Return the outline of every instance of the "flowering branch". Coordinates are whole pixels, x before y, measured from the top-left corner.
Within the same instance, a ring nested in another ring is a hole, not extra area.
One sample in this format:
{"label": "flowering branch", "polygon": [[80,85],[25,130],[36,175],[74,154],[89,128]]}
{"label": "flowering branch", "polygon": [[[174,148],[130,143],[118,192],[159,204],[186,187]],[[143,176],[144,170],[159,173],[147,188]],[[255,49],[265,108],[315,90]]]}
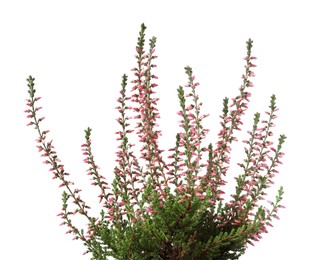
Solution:
{"label": "flowering branch", "polygon": [[[189,83],[178,88],[180,126],[182,130],[176,134],[175,146],[169,149],[168,163],[162,158],[163,151],[159,145],[159,138],[162,134],[158,127],[157,121],[160,117],[157,107],[158,98],[154,98],[157,76],[153,73],[154,69],[156,37],[150,39],[148,53],[144,48],[146,27],[142,23],[136,48],[137,67],[133,68],[135,79],[131,81],[133,85],[129,93],[127,87],[128,76],[123,74],[117,109],[120,115],[117,120],[121,130],[116,132],[119,143],[113,182],[109,185],[95,162],[91,146],[91,128],[85,129],[85,143],[81,146],[91,185],[98,186],[100,190],[99,201],[103,207],[98,217],[91,217],[88,212],[89,207],[80,197],[81,189],[72,189],[73,183],[67,179],[69,175],[56,154],[52,141],[48,141],[47,135],[49,131],[41,130],[40,123],[45,119],[37,114],[41,107],[35,106],[40,98],[35,96],[35,79],[29,75],[28,82],[27,118],[31,119],[28,125],[33,125],[38,132],[37,147],[42,157],[46,157],[45,164],[49,164],[54,179],[58,179],[64,191],[62,195],[63,207],[59,215],[75,239],[81,239],[88,250],[84,253],[92,253],[93,259],[106,259],[110,256],[121,259],[237,259],[244,254],[247,246],[262,238],[262,233],[267,233],[267,226],[271,226],[272,218],[278,218],[278,209],[284,207],[280,204],[284,192],[281,186],[274,202],[266,200],[271,209],[258,204],[267,196],[265,191],[274,183],[272,180],[284,154],[281,150],[286,137],[281,135],[276,146],[272,143],[274,122],[278,109],[276,105],[276,97],[272,94],[267,119],[261,121],[259,112],[254,115],[252,131],[248,131],[248,140],[244,140],[246,157],[243,162],[238,164],[242,172],[236,178],[235,193],[231,195],[230,201],[225,202],[223,196],[223,188],[226,184],[225,177],[229,169],[232,143],[238,141],[235,134],[243,124],[242,117],[248,108],[251,94],[248,90],[254,86],[251,80],[255,75],[252,69],[257,66],[252,63],[256,58],[251,53],[253,41],[248,39],[245,69],[238,95],[229,102],[229,98],[224,98],[221,120],[221,129],[216,143],[203,147],[202,142],[210,131],[203,127],[203,120],[210,115],[201,113],[201,104],[197,90],[198,84],[190,66],[184,67]],[[80,214],[89,222],[86,233],[72,224],[71,215]],[[134,145],[128,138],[135,130],[141,144],[139,159],[134,154]],[[136,129],[131,129],[130,119],[136,119]],[[68,201],[76,205],[74,210],[68,210]],[[208,158],[205,164],[201,161],[206,153]],[[128,116],[129,110],[134,116]]]}

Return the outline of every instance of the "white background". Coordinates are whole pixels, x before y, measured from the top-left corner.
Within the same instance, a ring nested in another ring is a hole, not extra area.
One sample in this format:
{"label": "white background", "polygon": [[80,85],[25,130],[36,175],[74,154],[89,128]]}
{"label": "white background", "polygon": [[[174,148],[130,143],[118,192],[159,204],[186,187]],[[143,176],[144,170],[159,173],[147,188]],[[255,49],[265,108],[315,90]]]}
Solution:
{"label": "white background", "polygon": [[[0,259],[63,259],[90,259],[90,255],[82,256],[85,249],[80,241],[72,241],[72,236],[64,234],[68,228],[60,226],[61,220],[57,215],[60,211],[62,189],[58,189],[59,182],[54,179],[35,148],[36,130],[25,125],[29,122],[24,113],[27,94],[26,78],[30,75],[36,77],[37,96],[43,97],[38,104],[44,107],[38,115],[46,117],[42,128],[51,130],[47,137],[53,139],[57,152],[77,186],[83,189],[82,197],[97,210],[97,189],[89,185],[79,146],[84,142],[84,128],[93,127],[93,150],[97,163],[111,182],[117,144],[114,133],[120,129],[115,120],[119,114],[114,109],[120,88],[121,76],[127,72],[132,79],[130,69],[135,66],[135,50],[140,24],[144,22],[148,26],[146,37],[157,36],[157,65],[159,105],[161,116],[159,123],[164,136],[160,142],[166,150],[175,144],[174,136],[178,129],[176,112],[179,108],[176,88],[188,81],[183,69],[187,65],[192,67],[199,83],[198,92],[203,104],[203,112],[211,114],[205,126],[211,130],[208,140],[215,143],[219,126],[219,117],[223,98],[235,96],[240,85],[246,51],[245,42],[250,36],[254,41],[253,54],[258,57],[251,107],[246,113],[244,131],[251,129],[253,114],[257,111],[264,112],[269,104],[269,97],[275,93],[280,110],[274,137],[285,133],[288,137],[284,147],[285,156],[279,174],[275,179],[275,187],[269,191],[268,199],[273,200],[278,186],[283,185],[285,190],[283,205],[287,207],[279,212],[280,220],[273,221],[274,226],[255,246],[248,249],[242,260],[279,259],[324,259],[325,229],[324,221],[325,187],[325,75],[326,45],[325,30],[326,18],[322,1],[110,1],[0,1],[0,91],[1,135],[0,157],[1,167],[0,194],[1,209],[0,222]],[[244,156],[242,148],[233,152],[233,165]],[[230,174],[236,175],[237,167],[233,167]],[[233,191],[231,180],[228,190]]]}

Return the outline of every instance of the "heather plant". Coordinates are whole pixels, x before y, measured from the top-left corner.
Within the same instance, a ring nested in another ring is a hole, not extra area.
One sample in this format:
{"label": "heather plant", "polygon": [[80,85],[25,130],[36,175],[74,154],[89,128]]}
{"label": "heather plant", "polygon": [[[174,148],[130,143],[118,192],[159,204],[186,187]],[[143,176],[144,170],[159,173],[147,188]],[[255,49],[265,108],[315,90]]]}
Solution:
{"label": "heather plant", "polygon": [[[271,141],[277,108],[275,95],[272,95],[266,119],[262,120],[259,112],[254,115],[252,128],[244,142],[245,159],[239,165],[235,191],[227,201],[225,195],[226,175],[229,169],[232,143],[238,141],[234,133],[241,130],[243,116],[248,107],[251,94],[248,90],[254,86],[250,79],[255,76],[253,71],[255,58],[251,53],[253,42],[250,38],[246,43],[245,71],[242,77],[243,82],[236,97],[231,99],[224,98],[219,132],[215,143],[205,147],[201,145],[209,130],[203,127],[203,120],[209,115],[200,113],[202,104],[197,93],[198,84],[191,68],[187,66],[185,72],[188,78],[188,83],[177,90],[181,108],[177,113],[180,117],[180,131],[176,135],[174,147],[168,150],[168,160],[163,159],[163,151],[158,144],[161,132],[158,128],[157,120],[160,116],[157,106],[158,98],[154,98],[157,76],[152,73],[154,69],[156,37],[149,39],[149,50],[145,52],[145,25],[141,24],[136,50],[137,67],[133,68],[135,78],[131,81],[132,87],[130,91],[127,87],[127,75],[123,75],[117,109],[120,115],[117,121],[121,129],[116,132],[119,142],[113,183],[109,185],[100,173],[92,152],[91,128],[85,129],[85,143],[81,146],[92,185],[98,186],[100,191],[99,200],[103,208],[97,217],[89,215],[90,206],[80,197],[81,190],[73,187],[64,166],[55,151],[52,140],[48,141],[48,131],[41,130],[41,123],[45,118],[38,115],[40,108],[36,104],[40,98],[35,96],[35,78],[28,76],[28,96],[26,113],[31,120],[28,125],[33,125],[38,132],[37,147],[53,175],[53,179],[58,179],[64,190],[62,195],[63,207],[59,214],[74,239],[82,240],[87,249],[86,253],[92,253],[92,259],[105,260],[110,256],[119,259],[237,259],[244,254],[248,245],[260,240],[271,224],[273,218],[278,218],[277,214],[283,194],[283,187],[279,188],[275,202],[265,201],[266,191],[270,186],[283,156],[281,149],[286,137],[280,134],[277,146]],[[87,230],[77,228],[73,223],[72,217],[75,213],[85,217],[88,222]],[[127,137],[135,131],[141,145],[139,155],[136,156],[134,144]],[[131,118],[137,122],[135,128],[130,125]],[[202,162],[205,154],[207,160]]]}

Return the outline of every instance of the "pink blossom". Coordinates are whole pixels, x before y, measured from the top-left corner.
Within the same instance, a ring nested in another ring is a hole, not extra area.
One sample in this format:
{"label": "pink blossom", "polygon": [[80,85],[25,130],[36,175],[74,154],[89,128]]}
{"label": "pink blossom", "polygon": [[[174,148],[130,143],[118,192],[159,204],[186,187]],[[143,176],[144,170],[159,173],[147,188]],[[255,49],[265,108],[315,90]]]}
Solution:
{"label": "pink blossom", "polygon": [[185,199],[187,198],[183,197],[179,200],[178,199],[178,203],[182,203],[183,202],[187,200]]}
{"label": "pink blossom", "polygon": [[154,214],[157,212],[151,209],[152,208],[147,207],[146,210],[146,212],[153,214]]}

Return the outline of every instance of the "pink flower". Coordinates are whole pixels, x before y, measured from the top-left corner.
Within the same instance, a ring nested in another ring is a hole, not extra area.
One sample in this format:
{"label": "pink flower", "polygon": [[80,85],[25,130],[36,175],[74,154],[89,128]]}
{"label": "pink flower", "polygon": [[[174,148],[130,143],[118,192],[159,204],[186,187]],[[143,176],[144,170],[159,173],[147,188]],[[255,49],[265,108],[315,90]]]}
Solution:
{"label": "pink flower", "polygon": [[195,196],[201,198],[199,199],[204,199],[206,196],[202,194],[198,193],[196,193]]}
{"label": "pink flower", "polygon": [[146,209],[146,212],[153,214],[157,213],[156,212],[150,208],[148,206]]}
{"label": "pink flower", "polygon": [[186,201],[186,198],[184,197],[182,198],[178,201],[178,203],[182,203],[182,202]]}

